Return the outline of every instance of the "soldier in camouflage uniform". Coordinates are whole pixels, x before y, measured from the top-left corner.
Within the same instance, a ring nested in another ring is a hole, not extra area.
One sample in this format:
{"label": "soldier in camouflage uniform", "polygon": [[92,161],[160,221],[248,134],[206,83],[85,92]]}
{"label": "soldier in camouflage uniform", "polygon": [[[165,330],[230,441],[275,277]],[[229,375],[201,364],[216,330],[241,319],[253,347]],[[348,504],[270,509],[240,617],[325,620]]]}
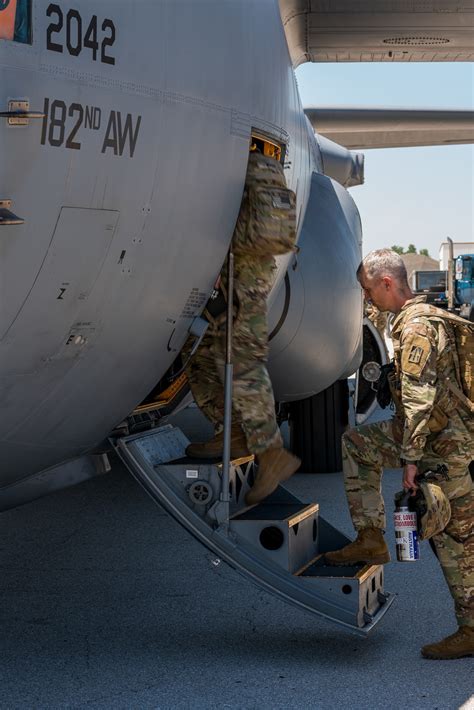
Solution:
{"label": "soldier in camouflage uniform", "polygon": [[459,630],[440,642],[423,647],[422,655],[428,658],[457,658],[474,654],[474,493],[468,466],[474,455],[473,417],[445,384],[457,380],[449,322],[415,314],[417,305],[426,299],[422,296],[415,298],[408,285],[405,267],[400,257],[389,249],[371,252],[363,261],[357,274],[366,297],[378,307],[396,314],[392,327],[395,368],[390,385],[396,415],[390,420],[359,426],[347,431],[343,437],[343,462],[345,485],[352,519],[358,535],[356,540],[341,550],[325,554],[330,564],[349,564],[359,562],[383,564],[391,559],[382,534],[386,526],[384,504],[381,492],[381,478],[384,467],[395,468],[403,464],[403,485],[406,490],[418,488],[415,479],[418,473],[445,463],[449,470],[449,480],[440,484],[451,503],[451,518],[445,529],[433,538],[438,558],[454,601]]}
{"label": "soldier in camouflage uniform", "polygon": [[[273,282],[275,267],[274,254],[285,253],[294,249],[295,225],[294,194],[287,190],[282,165],[276,160],[258,153],[250,153],[244,196],[232,241],[234,257],[234,315],[232,352],[233,372],[233,403],[231,441],[231,456],[235,458],[251,453],[257,456],[259,465],[255,484],[246,497],[247,504],[255,504],[274,491],[280,482],[290,477],[300,465],[300,460],[284,449],[281,435],[276,421],[274,396],[267,368],[268,349],[267,298]],[[214,426],[216,435],[208,442],[191,444],[186,451],[189,456],[206,458],[222,456],[223,445],[224,394],[223,390],[226,334],[226,312],[213,316],[210,305],[207,310],[210,326],[196,354],[188,363],[186,371],[195,401]],[[224,297],[227,292],[227,274],[224,266],[220,278],[220,287]],[[267,213],[264,204],[270,205]]]}
{"label": "soldier in camouflage uniform", "polygon": [[[233,368],[232,453],[234,457],[248,455],[249,451],[257,455],[269,448],[282,446],[282,440],[275,416],[275,406],[271,384],[266,367],[268,348],[268,334],[266,312],[266,300],[271,284],[274,267],[274,259],[260,260],[240,258],[236,254],[234,264],[234,298],[237,304],[234,310],[233,335]],[[225,362],[226,316],[225,312],[215,317],[207,315],[210,325],[196,353],[190,360],[186,368],[186,372],[195,401],[218,433],[218,443],[213,440],[204,444],[190,444],[189,455],[199,456],[202,448],[203,455],[221,455],[223,439],[224,397],[223,383]],[[226,267],[221,274],[220,288],[226,289]],[[216,452],[212,447],[217,443]]]}

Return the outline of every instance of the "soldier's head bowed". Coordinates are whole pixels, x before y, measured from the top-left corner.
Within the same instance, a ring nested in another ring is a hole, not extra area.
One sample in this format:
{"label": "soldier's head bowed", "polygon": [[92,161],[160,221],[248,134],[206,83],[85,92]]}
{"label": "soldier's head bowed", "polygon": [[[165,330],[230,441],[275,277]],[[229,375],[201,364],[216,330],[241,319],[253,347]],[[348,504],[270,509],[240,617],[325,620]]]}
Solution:
{"label": "soldier's head bowed", "polygon": [[389,311],[393,313],[398,313],[406,301],[414,297],[408,284],[406,267],[400,255],[390,249],[379,249],[371,252],[363,259],[357,270],[357,278],[364,292],[364,296],[368,302],[373,303],[380,311]]}

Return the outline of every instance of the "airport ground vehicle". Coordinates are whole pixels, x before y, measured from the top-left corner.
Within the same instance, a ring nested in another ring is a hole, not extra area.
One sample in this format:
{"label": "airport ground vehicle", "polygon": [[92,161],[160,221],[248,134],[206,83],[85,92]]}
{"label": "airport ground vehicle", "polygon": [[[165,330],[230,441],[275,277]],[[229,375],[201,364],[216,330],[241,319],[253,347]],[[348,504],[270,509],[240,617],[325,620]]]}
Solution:
{"label": "airport ground vehicle", "polygon": [[447,259],[448,270],[414,271],[412,278],[412,290],[418,294],[426,294],[427,302],[442,308],[447,308],[470,321],[474,321],[474,253],[460,254],[454,258],[453,251],[453,243],[449,241],[451,256]]}

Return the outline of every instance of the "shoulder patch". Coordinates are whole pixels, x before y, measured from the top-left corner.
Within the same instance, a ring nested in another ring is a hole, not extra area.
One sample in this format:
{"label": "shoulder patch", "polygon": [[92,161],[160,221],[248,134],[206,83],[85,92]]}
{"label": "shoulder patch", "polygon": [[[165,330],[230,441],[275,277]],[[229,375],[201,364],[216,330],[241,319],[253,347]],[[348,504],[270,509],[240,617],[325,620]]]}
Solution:
{"label": "shoulder patch", "polygon": [[419,364],[421,360],[424,353],[424,352],[423,348],[419,346],[413,345],[410,350],[408,357],[408,362],[416,364]]}
{"label": "shoulder patch", "polygon": [[403,372],[419,379],[425,367],[431,352],[431,345],[427,337],[417,334],[413,334],[402,347],[401,367]]}

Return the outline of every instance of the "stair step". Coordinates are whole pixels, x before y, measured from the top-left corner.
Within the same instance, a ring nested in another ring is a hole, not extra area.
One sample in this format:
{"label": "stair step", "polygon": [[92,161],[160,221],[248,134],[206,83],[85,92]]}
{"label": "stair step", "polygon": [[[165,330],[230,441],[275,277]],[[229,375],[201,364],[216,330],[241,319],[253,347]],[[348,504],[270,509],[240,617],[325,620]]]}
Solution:
{"label": "stair step", "polygon": [[343,566],[334,566],[326,564],[324,560],[324,556],[321,552],[298,570],[295,574],[302,582],[325,594],[332,594],[345,605],[353,606],[354,612],[358,614],[358,624],[369,623],[387,599],[384,593],[384,574],[383,565],[360,564]]}
{"label": "stair step", "polygon": [[243,511],[232,516],[230,520],[237,521],[253,520],[264,521],[286,522],[290,528],[298,524],[306,518],[318,512],[319,507],[317,503],[310,504],[306,504],[299,502],[277,502],[265,501],[257,505],[248,508]]}
{"label": "stair step", "polygon": [[[393,595],[383,593],[383,568],[375,566],[329,567],[324,564],[323,555],[327,551],[341,548],[351,540],[320,516],[316,504],[302,502],[281,486],[259,506],[245,508],[244,500],[246,491],[252,486],[254,463],[250,457],[237,466],[231,465],[230,478],[230,506],[222,495],[222,471],[217,460],[206,462],[185,458],[187,438],[173,427],[167,425],[155,430],[111,439],[117,452],[133,474],[154,500],[162,506],[197,539],[215,555],[268,591],[272,591],[285,601],[291,601],[300,608],[323,616],[364,635],[368,633],[384,615],[394,599]],[[184,465],[171,462],[184,459]]]}
{"label": "stair step", "polygon": [[313,567],[318,560],[322,559],[324,553],[318,552],[318,554],[310,560],[306,562],[303,566],[296,571],[294,572],[295,576],[302,576],[309,568]]}
{"label": "stair step", "polygon": [[[143,436],[143,433],[132,435],[129,440],[136,440],[137,446],[150,463],[155,466],[163,464],[174,464],[180,466],[194,467],[199,466],[214,466],[218,468],[223,468],[222,457],[205,459],[185,456],[185,451],[190,442],[182,431],[168,424],[146,432],[147,436]],[[240,466],[254,460],[253,454],[245,457],[240,457],[231,461],[234,466]]]}
{"label": "stair step", "polygon": [[[168,462],[176,465],[189,466],[195,465],[196,466],[200,465],[215,466],[222,469],[223,465],[221,458],[204,458],[188,457],[184,456],[184,457],[173,459]],[[232,458],[230,460],[233,465],[241,465],[253,461],[255,456],[249,455],[244,457]]]}
{"label": "stair step", "polygon": [[364,572],[372,567],[381,567],[378,565],[368,565],[364,563],[360,563],[352,565],[338,566],[325,563],[323,552],[319,554],[300,569],[296,574],[303,576],[322,576],[345,577],[360,577],[362,572]]}
{"label": "stair step", "polygon": [[232,532],[242,540],[255,546],[259,552],[278,564],[291,573],[293,573],[315,557],[318,549],[318,523],[319,505],[315,503],[308,504],[291,500],[287,501],[282,500],[282,491],[278,495],[257,505],[238,512],[229,519],[229,525]]}

